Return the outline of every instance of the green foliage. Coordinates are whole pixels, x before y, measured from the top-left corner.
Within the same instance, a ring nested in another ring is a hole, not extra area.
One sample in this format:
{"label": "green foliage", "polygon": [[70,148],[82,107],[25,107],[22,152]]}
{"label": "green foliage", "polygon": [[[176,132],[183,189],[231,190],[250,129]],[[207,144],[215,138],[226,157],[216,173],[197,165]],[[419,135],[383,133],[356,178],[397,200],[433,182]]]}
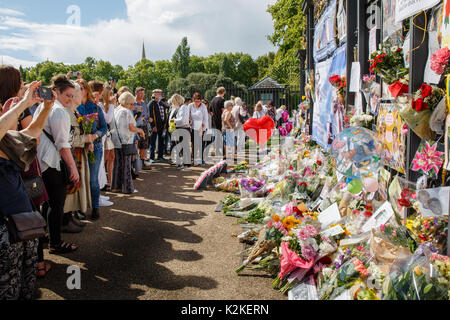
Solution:
{"label": "green foliage", "polygon": [[274,33],[267,38],[279,49],[273,61],[270,65],[268,73],[277,81],[283,84],[291,85],[298,84],[300,70],[299,61],[297,54],[299,50],[304,48],[304,31],[306,28],[306,20],[301,9],[303,0],[278,0],[274,5],[270,5],[267,11],[271,14],[274,24]]}
{"label": "green foliage", "polygon": [[174,69],[176,75],[180,77],[186,77],[190,72],[190,48],[188,44],[187,37],[184,37],[181,42],[181,43],[177,48],[175,53],[172,58],[172,59],[173,71]]}

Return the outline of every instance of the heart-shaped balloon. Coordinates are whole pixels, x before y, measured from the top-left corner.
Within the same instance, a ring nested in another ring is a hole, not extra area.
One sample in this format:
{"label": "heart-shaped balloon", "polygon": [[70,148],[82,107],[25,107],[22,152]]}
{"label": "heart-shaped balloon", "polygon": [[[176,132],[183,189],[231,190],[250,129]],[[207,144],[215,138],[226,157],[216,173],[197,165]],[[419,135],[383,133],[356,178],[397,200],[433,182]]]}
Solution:
{"label": "heart-shaped balloon", "polygon": [[244,130],[247,136],[253,141],[257,143],[263,148],[267,142],[271,137],[275,128],[275,124],[272,118],[268,116],[265,116],[257,120],[253,118],[246,121],[244,125]]}

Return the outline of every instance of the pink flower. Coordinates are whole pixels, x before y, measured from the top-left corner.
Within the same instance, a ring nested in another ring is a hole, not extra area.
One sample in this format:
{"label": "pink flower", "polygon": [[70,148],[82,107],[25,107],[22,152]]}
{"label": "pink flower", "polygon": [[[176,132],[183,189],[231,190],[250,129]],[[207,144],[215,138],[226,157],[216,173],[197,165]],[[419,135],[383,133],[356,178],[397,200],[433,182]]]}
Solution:
{"label": "pink flower", "polygon": [[328,243],[331,243],[330,237],[329,239],[327,236],[321,236],[321,240]]}
{"label": "pink flower", "polygon": [[448,64],[450,57],[450,50],[446,47],[436,51],[432,56],[431,59],[431,68],[436,74],[440,75],[444,73],[445,69],[445,68]]}
{"label": "pink flower", "polygon": [[284,123],[286,123],[288,121],[289,117],[289,113],[288,111],[284,111],[282,114],[282,118]]}
{"label": "pink flower", "polygon": [[287,131],[284,127],[280,127],[279,130],[280,135],[284,137],[287,136],[288,132]]}
{"label": "pink flower", "polygon": [[297,234],[298,238],[302,241],[306,241],[309,237],[309,233],[308,231],[304,229],[300,229]]}
{"label": "pink flower", "polygon": [[317,236],[318,233],[315,227],[311,225],[307,225],[306,228],[306,229],[310,236]]}
{"label": "pink flower", "polygon": [[366,277],[369,276],[370,273],[369,272],[365,267],[361,261],[359,259],[355,258],[353,261],[354,266],[355,266],[354,270],[360,273],[362,277]]}
{"label": "pink flower", "polygon": [[383,233],[385,230],[385,225],[380,225],[380,229]]}
{"label": "pink flower", "polygon": [[392,232],[392,236],[397,237],[397,234],[395,230]]}
{"label": "pink flower", "polygon": [[304,258],[308,260],[311,260],[315,258],[317,254],[315,250],[309,245],[305,246],[303,246],[301,250],[301,253]]}
{"label": "pink flower", "polygon": [[269,222],[267,225],[268,228],[270,229],[272,226],[272,222]]}
{"label": "pink flower", "polygon": [[294,215],[294,205],[292,202],[287,205],[286,206],[284,213],[287,215],[285,216],[290,216]]}
{"label": "pink flower", "polygon": [[286,123],[285,127],[287,132],[290,133],[293,129],[293,124],[291,122],[287,122],[289,123]]}

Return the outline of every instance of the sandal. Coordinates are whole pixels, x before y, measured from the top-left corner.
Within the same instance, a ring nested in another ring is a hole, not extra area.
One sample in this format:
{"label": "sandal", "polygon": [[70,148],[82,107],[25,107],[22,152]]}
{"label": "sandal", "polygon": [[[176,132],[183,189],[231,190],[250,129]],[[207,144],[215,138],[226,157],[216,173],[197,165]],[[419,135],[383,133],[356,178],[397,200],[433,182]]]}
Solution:
{"label": "sandal", "polygon": [[52,254],[61,254],[70,253],[75,251],[79,248],[77,246],[73,244],[69,244],[65,242],[61,242],[57,247],[50,247],[49,249],[49,253]]}
{"label": "sandal", "polygon": [[[38,264],[38,266],[37,278],[39,278],[41,279],[45,277],[47,273],[51,270],[51,265],[49,263],[45,262],[42,262]],[[40,266],[39,265],[43,264],[44,265]]]}

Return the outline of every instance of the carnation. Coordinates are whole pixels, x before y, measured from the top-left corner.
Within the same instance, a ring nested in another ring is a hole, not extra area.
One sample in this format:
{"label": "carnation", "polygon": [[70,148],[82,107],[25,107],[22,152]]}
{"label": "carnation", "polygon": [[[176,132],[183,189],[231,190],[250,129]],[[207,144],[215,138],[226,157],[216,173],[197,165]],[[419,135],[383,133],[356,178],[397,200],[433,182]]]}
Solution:
{"label": "carnation", "polygon": [[436,51],[432,56],[431,59],[431,68],[436,74],[440,75],[444,73],[446,67],[447,67],[450,57],[450,51],[449,49],[445,47]]}

